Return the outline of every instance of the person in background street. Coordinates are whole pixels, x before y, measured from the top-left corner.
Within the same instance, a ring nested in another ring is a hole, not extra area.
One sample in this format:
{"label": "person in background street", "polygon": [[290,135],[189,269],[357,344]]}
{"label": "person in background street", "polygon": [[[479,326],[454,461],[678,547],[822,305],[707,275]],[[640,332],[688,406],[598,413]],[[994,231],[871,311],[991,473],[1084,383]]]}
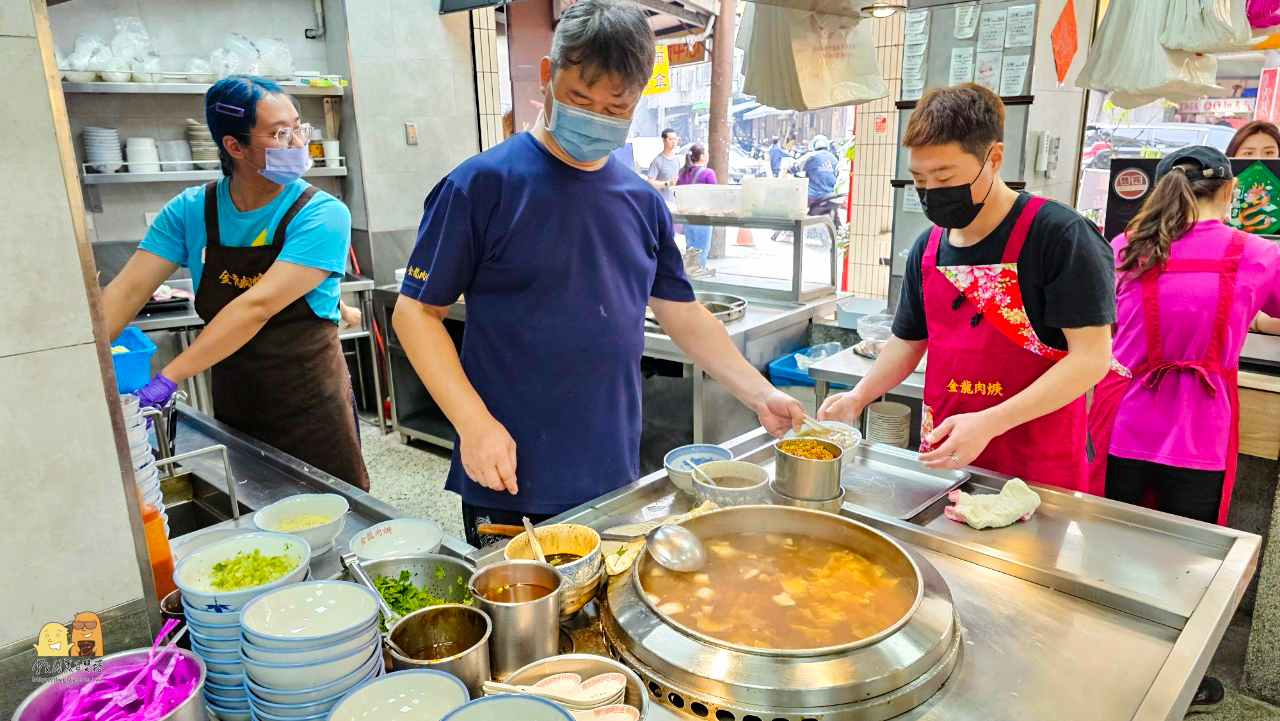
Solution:
{"label": "person in background street", "polygon": [[271,80],[238,74],[215,83],[205,94],[206,120],[219,151],[224,177],[219,181],[187,189],[168,202],[123,270],[102,292],[106,330],[114,339],[136,315],[157,287],[179,267],[189,267],[195,288],[195,310],[206,324],[196,341],[162,369],[151,382],[136,393],[142,406],[163,407],[182,381],[211,368],[214,415],[219,421],[365,491],[370,481],[361,455],[350,379],[338,337],[339,319],[359,323],[359,313],[340,304],[340,281],[346,269],[351,229],[351,216],[343,202],[300,179],[311,163],[306,150],[311,128],[300,120],[296,101]]}
{"label": "person in background street", "polygon": [[[707,167],[708,158],[705,147],[698,142],[691,146],[686,156],[686,162],[679,175],[676,185],[703,184],[717,184],[717,177],[714,171]],[[707,226],[684,225],[684,234],[687,246],[701,250],[700,266],[706,268],[711,245],[712,228]]]}
{"label": "person in background street", "polygon": [[1265,121],[1257,120],[1246,124],[1237,131],[1227,147],[1226,154],[1228,158],[1275,158],[1280,157],[1280,129],[1275,124]]}
{"label": "person in background street", "polygon": [[[755,412],[766,429],[777,436],[801,425],[804,406],[775,388],[741,355],[723,326],[696,299],[685,275],[668,207],[645,181],[610,155],[626,141],[630,122],[653,69],[655,40],[644,9],[623,0],[579,0],[564,11],[539,70],[546,104],[533,128],[465,161],[441,180],[426,198],[423,216],[392,323],[419,377],[459,434],[445,488],[461,494],[465,532],[473,546],[487,543],[475,527],[482,522],[519,524],[524,515],[536,523],[638,479],[641,426],[641,374],[646,306],[685,354]],[[459,355],[443,322],[450,305],[466,294],[466,331]]]}
{"label": "person in background street", "polygon": [[647,177],[650,184],[661,193],[664,200],[671,203],[674,199],[671,188],[675,185],[681,168],[680,159],[675,155],[675,151],[679,144],[679,136],[672,128],[662,130],[663,151],[653,159],[647,171]]}
{"label": "person in background street", "polygon": [[771,145],[768,151],[770,167],[773,177],[779,177],[781,170],[781,162],[786,153],[783,150],[780,144],[780,140],[778,136],[773,136]]}
{"label": "person in background street", "polygon": [[828,139],[823,135],[816,135],[811,142],[812,148],[793,168],[797,167],[808,180],[808,199],[810,203],[828,196],[834,193],[839,171],[839,160],[829,148]]}
{"label": "person in background street", "polygon": [[[1240,128],[1229,143],[1226,153],[1229,158],[1280,158],[1280,129],[1275,124],[1260,120],[1248,123]],[[1249,331],[1273,335],[1280,335],[1280,319],[1259,312],[1250,324]]]}
{"label": "person in background street", "polygon": [[865,406],[904,382],[928,349],[921,436],[921,459],[928,467],[954,469],[970,465],[1075,492],[1087,484],[1085,393],[1104,377],[1111,362],[1110,324],[1115,320],[1114,272],[1110,252],[1097,227],[1066,206],[1010,189],[1001,178],[1005,109],[1000,99],[986,88],[970,83],[927,92],[911,115],[902,143],[909,148],[909,169],[926,215],[935,226],[920,236],[908,258],[892,336],[868,373],[853,390],[827,399],[818,417],[853,422]]}
{"label": "person in background street", "polygon": [[[1162,158],[1155,172],[1155,187],[1123,234],[1114,239],[1118,313],[1114,355],[1126,371],[1113,370],[1096,388],[1090,416],[1090,431],[1096,453],[1090,468],[1090,492],[1137,505],[1151,488],[1156,509],[1209,523],[1226,524],[1236,472],[1239,437],[1238,363],[1250,320],[1261,310],[1280,315],[1280,248],[1269,241],[1224,225],[1237,184],[1227,157],[1212,147],[1191,145]],[[1225,697],[1220,681],[1205,676],[1192,700],[1190,712],[1213,711]]]}

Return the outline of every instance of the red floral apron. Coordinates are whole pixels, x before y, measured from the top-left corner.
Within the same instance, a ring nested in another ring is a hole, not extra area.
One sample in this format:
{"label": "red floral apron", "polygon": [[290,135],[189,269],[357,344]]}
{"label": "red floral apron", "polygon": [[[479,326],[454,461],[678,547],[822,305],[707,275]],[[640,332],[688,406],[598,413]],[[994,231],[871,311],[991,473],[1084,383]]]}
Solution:
{"label": "red floral apron", "polygon": [[[1046,200],[1032,197],[1019,214],[999,264],[978,266],[937,266],[937,258],[944,231],[934,227],[922,260],[923,293],[930,360],[927,367],[924,394],[921,453],[934,449],[924,438],[950,416],[989,409],[1027,388],[1067,353],[1044,344],[1035,334],[1025,310],[1019,286],[1017,261],[1034,218]],[[1085,489],[1087,474],[1085,401],[1083,396],[1064,407],[1012,429],[992,440],[972,465],[1034,482],[1073,491]]]}
{"label": "red floral apron", "polygon": [[[1170,372],[1193,372],[1202,380],[1204,388],[1212,396],[1217,392],[1210,380],[1210,374],[1222,376],[1228,389],[1231,413],[1224,483],[1219,507],[1218,524],[1226,525],[1235,478],[1239,439],[1238,359],[1228,367],[1223,366],[1223,351],[1235,293],[1236,275],[1247,236],[1239,231],[1234,231],[1222,258],[1215,259],[1176,258],[1168,260],[1158,271],[1150,271],[1142,275],[1143,313],[1148,357],[1127,377],[1114,369],[1096,386],[1089,418],[1090,435],[1095,449],[1095,459],[1090,463],[1088,493],[1101,496],[1105,494],[1107,456],[1113,424],[1130,382],[1137,377],[1147,388],[1156,388]],[[1172,360],[1164,357],[1160,330],[1159,277],[1169,272],[1210,272],[1219,274],[1217,307],[1209,343],[1202,358],[1193,360]]]}

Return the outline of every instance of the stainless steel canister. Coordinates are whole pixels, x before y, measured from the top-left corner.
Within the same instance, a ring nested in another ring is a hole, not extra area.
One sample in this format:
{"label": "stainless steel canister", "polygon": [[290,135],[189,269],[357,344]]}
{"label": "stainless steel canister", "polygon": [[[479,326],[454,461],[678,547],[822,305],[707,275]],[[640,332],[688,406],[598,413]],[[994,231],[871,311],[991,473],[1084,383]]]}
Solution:
{"label": "stainless steel canister", "polygon": [[483,695],[483,682],[490,680],[489,649],[493,626],[487,614],[477,608],[460,604],[444,604],[424,608],[403,617],[389,633],[390,640],[414,658],[403,656],[390,647],[385,648],[392,658],[393,670],[430,669],[446,672],[460,679],[475,699]]}
{"label": "stainless steel canister", "polygon": [[[775,441],[775,483],[778,491],[793,499],[808,501],[828,501],[841,495],[842,491],[840,480],[842,450],[839,445],[825,440],[810,438],[796,438]],[[806,459],[787,453],[780,448],[783,444],[804,441],[816,443],[830,451],[833,457],[829,460]]]}
{"label": "stainless steel canister", "polygon": [[[493,636],[489,648],[491,670],[495,679],[501,680],[527,664],[558,654],[562,578],[557,569],[549,564],[528,560],[507,560],[478,569],[469,583],[476,607],[486,612],[493,621]],[[534,600],[513,602],[491,600],[500,589],[518,584],[527,584],[551,589],[550,593]]]}

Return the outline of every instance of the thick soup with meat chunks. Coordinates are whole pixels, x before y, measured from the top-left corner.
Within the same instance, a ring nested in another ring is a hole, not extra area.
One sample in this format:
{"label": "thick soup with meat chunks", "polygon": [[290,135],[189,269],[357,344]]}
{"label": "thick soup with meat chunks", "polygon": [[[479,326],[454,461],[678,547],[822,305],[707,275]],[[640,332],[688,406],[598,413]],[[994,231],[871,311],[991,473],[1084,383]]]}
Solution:
{"label": "thick soup with meat chunks", "polygon": [[912,584],[843,545],[811,536],[767,533],[736,533],[704,538],[708,558],[703,570],[696,573],[676,573],[649,562],[642,570],[640,582],[649,600],[672,620],[712,638],[744,647],[799,650],[837,646],[868,638],[897,622],[911,607],[916,592]]}

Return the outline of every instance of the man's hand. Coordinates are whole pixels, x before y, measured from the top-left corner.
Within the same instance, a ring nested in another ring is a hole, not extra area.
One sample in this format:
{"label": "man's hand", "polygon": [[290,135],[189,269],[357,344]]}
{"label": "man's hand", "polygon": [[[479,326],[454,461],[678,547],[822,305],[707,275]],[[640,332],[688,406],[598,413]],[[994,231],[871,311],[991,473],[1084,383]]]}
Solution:
{"label": "man's hand", "polygon": [[949,417],[929,434],[926,439],[930,444],[935,446],[934,450],[920,455],[920,459],[928,468],[955,469],[969,465],[980,455],[994,437],[1005,431],[987,411],[955,415]]}
{"label": "man's hand", "polygon": [[866,404],[853,390],[829,396],[822,404],[817,415],[819,420],[833,420],[856,426]]}
{"label": "man's hand", "polygon": [[780,437],[789,430],[797,430],[802,426],[805,409],[801,402],[775,388],[761,393],[751,405],[751,409],[757,413],[763,427],[775,437]]}
{"label": "man's hand", "polygon": [[340,300],[339,304],[341,320],[343,324],[342,328],[347,329],[360,326],[362,319],[362,312],[354,307],[348,306]]}
{"label": "man's hand", "polygon": [[490,415],[475,422],[458,428],[461,445],[463,467],[469,477],[484,487],[497,491],[505,490],[514,496],[518,491],[516,476],[516,444],[504,426]]}

